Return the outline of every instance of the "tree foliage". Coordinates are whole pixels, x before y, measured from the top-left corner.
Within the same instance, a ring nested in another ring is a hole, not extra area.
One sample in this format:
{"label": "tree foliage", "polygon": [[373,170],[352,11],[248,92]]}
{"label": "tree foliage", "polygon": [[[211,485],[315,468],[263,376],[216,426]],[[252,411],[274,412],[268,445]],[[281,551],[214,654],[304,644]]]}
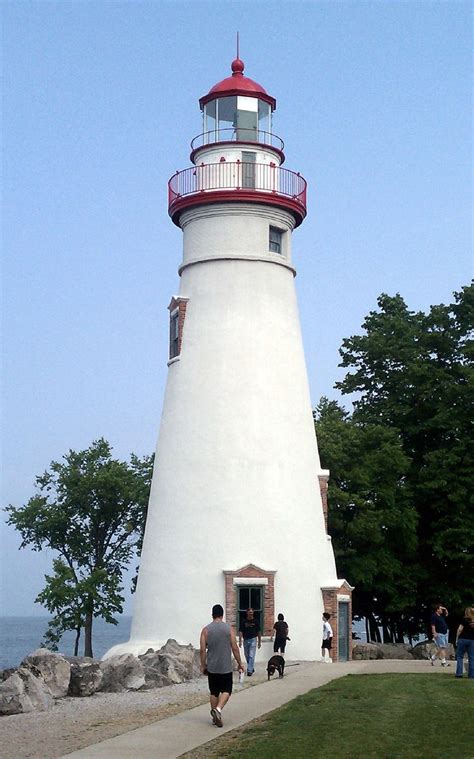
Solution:
{"label": "tree foliage", "polygon": [[85,631],[85,656],[92,656],[92,626],[94,617],[102,617],[109,623],[117,624],[113,615],[122,612],[122,580],[123,572],[141,544],[154,457],[139,458],[132,454],[129,463],[113,459],[111,446],[103,438],[94,442],[88,449],[77,452],[70,450],[60,462],[53,461],[43,475],[36,478],[37,492],[23,507],[7,507],[8,522],[20,532],[22,539],[21,548],[29,546],[37,552],[46,547],[54,550],[58,556],[53,562],[53,574],[46,577],[46,585],[36,599],[54,615],[46,636],[47,643],[54,648],[65,630],[76,630],[76,653],[81,629]]}
{"label": "tree foliage", "polygon": [[453,304],[432,306],[427,313],[410,311],[401,296],[380,295],[377,310],[369,313],[362,326],[365,333],[345,339],[341,348],[342,366],[349,370],[344,379],[336,385],[344,394],[358,393],[351,422],[364,429],[377,428],[391,431],[398,439],[408,463],[403,482],[404,495],[417,514],[415,567],[417,577],[416,598],[411,611],[422,619],[429,605],[443,598],[443,603],[458,610],[472,600],[474,571],[473,554],[474,540],[472,415],[474,387],[473,364],[474,287],[470,285],[455,293]]}
{"label": "tree foliage", "polygon": [[404,481],[409,462],[402,449],[398,436],[392,429],[372,424],[360,425],[336,402],[322,398],[315,412],[315,425],[324,467],[330,468],[330,505],[328,515],[328,530],[332,538],[339,573],[355,585],[353,608],[355,616],[368,618],[376,630],[375,617],[382,619],[385,626],[392,628],[394,637],[399,637],[405,609],[414,603],[416,587],[416,572],[406,569],[415,562],[417,515],[405,492]]}

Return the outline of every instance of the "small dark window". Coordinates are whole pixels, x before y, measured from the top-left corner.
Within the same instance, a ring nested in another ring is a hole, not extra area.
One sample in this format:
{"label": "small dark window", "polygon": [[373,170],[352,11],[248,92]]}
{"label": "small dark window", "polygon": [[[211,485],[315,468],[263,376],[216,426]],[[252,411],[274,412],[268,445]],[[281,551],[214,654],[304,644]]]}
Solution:
{"label": "small dark window", "polygon": [[170,317],[170,359],[171,359],[179,355],[179,313],[177,309]]}
{"label": "small dark window", "polygon": [[269,235],[269,250],[276,253],[281,254],[282,252],[282,244],[283,232],[277,228],[270,226]]}

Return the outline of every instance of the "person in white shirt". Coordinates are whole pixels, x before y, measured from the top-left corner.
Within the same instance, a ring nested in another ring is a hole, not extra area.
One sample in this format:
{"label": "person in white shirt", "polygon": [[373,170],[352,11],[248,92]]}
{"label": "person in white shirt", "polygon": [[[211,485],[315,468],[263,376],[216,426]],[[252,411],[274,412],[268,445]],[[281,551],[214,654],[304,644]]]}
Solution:
{"label": "person in white shirt", "polygon": [[[331,652],[332,644],[333,632],[332,628],[329,622],[331,615],[326,612],[323,615],[323,630],[321,651],[322,657],[322,661],[328,663],[332,663]],[[327,657],[325,656],[327,651]]]}

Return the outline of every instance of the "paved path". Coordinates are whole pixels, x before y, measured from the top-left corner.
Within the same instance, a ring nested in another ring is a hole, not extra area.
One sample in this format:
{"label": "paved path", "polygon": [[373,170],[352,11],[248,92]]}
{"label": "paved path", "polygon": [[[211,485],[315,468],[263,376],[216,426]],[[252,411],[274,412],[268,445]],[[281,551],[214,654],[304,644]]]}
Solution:
{"label": "paved path", "polygon": [[284,679],[276,679],[234,692],[229,703],[223,712],[224,728],[218,728],[212,725],[208,705],[203,705],[115,737],[67,755],[69,757],[88,759],[104,758],[117,759],[175,759],[183,754],[249,722],[255,718],[272,711],[298,696],[347,674],[380,673],[427,673],[440,672],[453,673],[453,668],[430,667],[427,661],[401,660],[378,660],[330,664],[316,663],[305,663],[288,669]]}

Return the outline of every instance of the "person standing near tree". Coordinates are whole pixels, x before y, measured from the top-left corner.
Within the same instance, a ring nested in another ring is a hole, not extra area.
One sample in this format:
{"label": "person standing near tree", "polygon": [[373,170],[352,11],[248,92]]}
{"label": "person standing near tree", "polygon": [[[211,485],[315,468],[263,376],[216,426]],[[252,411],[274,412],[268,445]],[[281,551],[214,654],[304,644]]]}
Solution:
{"label": "person standing near tree", "polygon": [[432,667],[438,655],[441,661],[441,666],[450,666],[446,659],[446,650],[448,643],[448,626],[446,620],[448,613],[448,609],[440,604],[437,604],[434,609],[431,619],[431,630],[436,648],[436,652],[430,656]]}
{"label": "person standing near tree", "polygon": [[261,646],[261,634],[259,622],[255,617],[253,608],[249,608],[246,613],[246,618],[241,623],[239,631],[239,647],[242,647],[242,638],[244,645],[244,653],[247,664],[247,674],[249,677],[253,675],[257,644],[259,650]]}
{"label": "person standing near tree", "polygon": [[234,629],[223,621],[224,612],[221,604],[217,604],[212,607],[212,622],[202,629],[200,637],[200,652],[201,670],[203,674],[207,674],[210,694],[211,716],[214,724],[218,727],[223,727],[222,710],[227,703],[231,695],[233,686],[231,653],[233,654],[238,666],[239,673],[244,671]]}

